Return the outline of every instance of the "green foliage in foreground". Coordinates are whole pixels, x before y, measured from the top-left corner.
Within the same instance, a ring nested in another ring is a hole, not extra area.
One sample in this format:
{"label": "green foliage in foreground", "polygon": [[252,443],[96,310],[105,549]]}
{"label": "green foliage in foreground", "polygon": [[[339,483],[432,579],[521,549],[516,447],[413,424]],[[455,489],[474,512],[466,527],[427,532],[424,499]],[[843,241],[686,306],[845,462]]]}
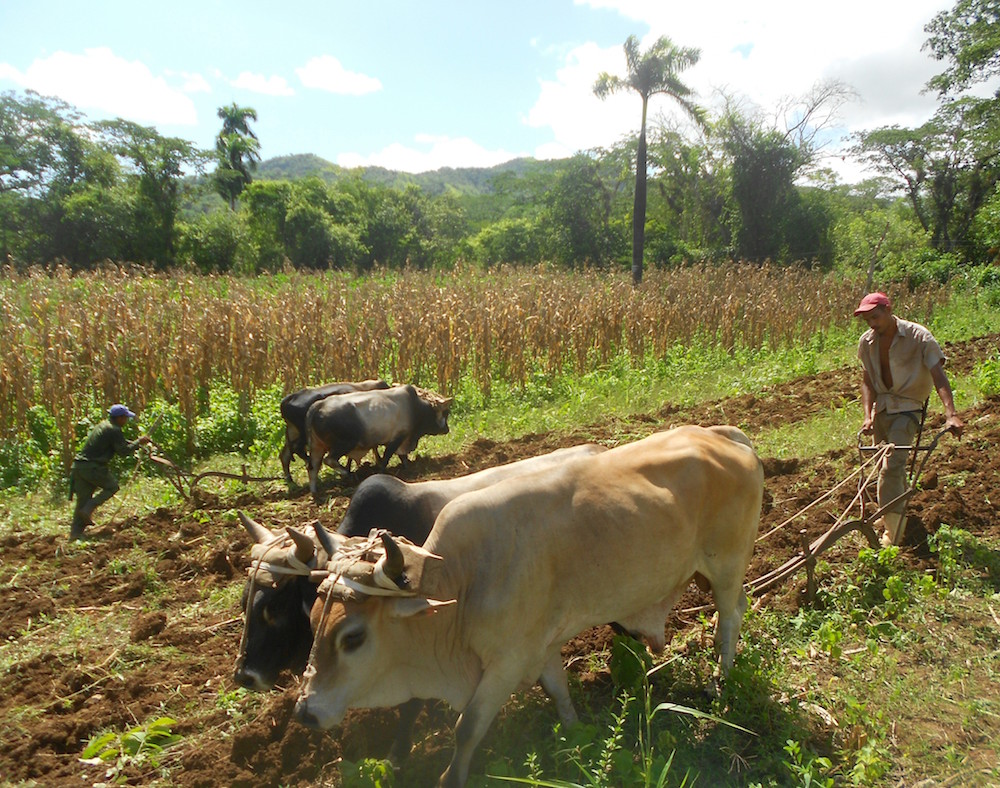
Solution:
{"label": "green foliage in foreground", "polygon": [[170,731],[176,720],[168,717],[161,717],[142,725],[136,726],[121,733],[110,731],[92,738],[82,754],[80,761],[93,765],[110,764],[105,775],[113,782],[118,782],[124,779],[124,771],[130,767],[151,767],[155,769],[159,766],[162,752],[167,748],[181,741],[182,737]]}
{"label": "green foliage in foreground", "polygon": [[976,383],[983,396],[990,397],[1000,395],[1000,353],[998,353],[977,365],[974,372]]}

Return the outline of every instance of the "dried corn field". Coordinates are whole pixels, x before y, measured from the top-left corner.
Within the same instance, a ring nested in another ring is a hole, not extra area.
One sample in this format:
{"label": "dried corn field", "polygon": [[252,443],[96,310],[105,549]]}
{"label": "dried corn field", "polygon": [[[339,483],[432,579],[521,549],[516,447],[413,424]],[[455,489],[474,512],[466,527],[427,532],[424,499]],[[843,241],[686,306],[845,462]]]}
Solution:
{"label": "dried corn field", "polygon": [[[117,400],[140,408],[157,396],[175,403],[191,423],[198,409],[198,392],[213,381],[224,381],[249,402],[256,390],[278,384],[287,391],[322,382],[382,376],[395,381],[417,382],[451,394],[465,377],[487,395],[495,379],[522,385],[533,371],[582,373],[625,353],[636,364],[680,344],[707,342],[726,348],[790,345],[848,317],[859,293],[860,283],[810,270],[734,265],[649,272],[641,288],[633,288],[626,273],[571,273],[542,269],[459,270],[447,273],[408,272],[360,278],[337,274],[291,274],[253,279],[152,274],[112,268],[76,276],[63,269],[0,274],[0,439],[25,431],[28,407],[40,405],[54,418],[64,441],[63,458],[72,457],[73,425],[86,414]],[[943,292],[906,296],[916,311],[927,315]]]}

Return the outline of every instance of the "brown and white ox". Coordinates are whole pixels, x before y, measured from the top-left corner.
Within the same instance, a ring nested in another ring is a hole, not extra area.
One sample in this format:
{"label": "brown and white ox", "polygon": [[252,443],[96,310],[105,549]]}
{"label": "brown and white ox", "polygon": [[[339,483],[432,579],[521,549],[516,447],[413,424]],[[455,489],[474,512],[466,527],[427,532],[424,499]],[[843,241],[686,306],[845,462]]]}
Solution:
{"label": "brown and white ox", "polygon": [[311,614],[315,640],[295,712],[300,722],[320,729],[338,725],[349,708],[394,706],[415,697],[442,699],[459,711],[454,755],[439,784],[451,788],[465,785],[473,752],[501,707],[517,689],[538,681],[554,701],[564,724],[577,721],[559,651],[563,644],[586,628],[615,620],[660,652],[665,646],[664,626],[668,613],[693,578],[710,586],[719,615],[714,639],[723,675],[732,667],[746,599],[742,585],[757,533],[763,492],[763,469],[748,439],[738,428],[685,426],[528,476],[507,480],[480,491],[466,493],[445,506],[423,548],[386,542],[386,556],[374,565],[344,552],[350,545],[338,544]]}

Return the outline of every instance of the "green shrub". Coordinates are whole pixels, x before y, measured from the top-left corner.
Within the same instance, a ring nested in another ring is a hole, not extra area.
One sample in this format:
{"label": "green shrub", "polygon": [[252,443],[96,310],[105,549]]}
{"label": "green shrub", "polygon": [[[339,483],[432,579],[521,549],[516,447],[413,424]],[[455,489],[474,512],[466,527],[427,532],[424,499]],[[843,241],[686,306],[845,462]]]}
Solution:
{"label": "green shrub", "polygon": [[829,758],[814,756],[803,748],[799,742],[789,739],[784,748],[790,758],[784,763],[789,772],[795,779],[794,784],[808,788],[815,785],[819,788],[833,788],[835,783],[833,777],[829,775],[832,770],[832,764]]}
{"label": "green shrub", "polygon": [[182,257],[191,262],[203,273],[223,272],[244,270],[247,266],[246,260],[249,255],[248,228],[242,214],[226,210],[211,212],[193,223],[181,226],[181,237],[179,245]]}
{"label": "green shrub", "polygon": [[208,407],[205,413],[199,415],[196,421],[196,438],[199,457],[205,457],[220,453],[233,452],[248,454],[256,436],[256,424],[249,407],[243,407],[238,393],[224,383],[214,383],[210,386]]}
{"label": "green shrub", "polygon": [[944,284],[960,270],[962,262],[958,255],[938,252],[931,249],[918,249],[909,254],[887,262],[882,267],[879,278],[884,280],[902,282],[912,291],[930,283]]}
{"label": "green shrub", "polygon": [[168,458],[178,463],[184,463],[191,459],[186,456],[186,443],[187,421],[183,415],[177,403],[169,403],[162,399],[156,399],[149,403],[144,410],[145,428],[153,441]]}
{"label": "green shrub", "polygon": [[1000,395],[1000,354],[997,354],[976,365],[973,372],[978,388],[983,395],[989,397]]}
{"label": "green shrub", "polygon": [[285,433],[285,423],[280,413],[280,405],[284,392],[280,384],[275,384],[268,388],[257,392],[251,407],[251,417],[255,425],[254,436],[250,449],[252,455],[263,458],[276,455],[283,444]]}
{"label": "green shrub", "polygon": [[182,737],[171,732],[171,728],[176,722],[173,718],[161,717],[121,733],[107,732],[92,738],[82,754],[80,761],[93,765],[113,764],[107,769],[107,776],[114,782],[124,781],[123,771],[131,766],[158,768],[163,750],[181,741]]}
{"label": "green shrub", "polygon": [[973,219],[971,236],[978,245],[978,251],[983,257],[996,259],[1000,245],[1000,184],[994,187],[993,192],[983,203]]}
{"label": "green shrub", "polygon": [[520,264],[532,263],[541,258],[542,238],[541,230],[535,220],[524,218],[509,218],[500,220],[483,228],[471,241],[472,250],[477,261],[486,266],[505,263]]}
{"label": "green shrub", "polygon": [[1000,589],[1000,554],[982,543],[974,536],[965,530],[942,524],[935,533],[928,537],[929,549],[938,555],[938,564],[937,575],[939,584],[948,588],[962,588],[989,593],[997,593]]}
{"label": "green shrub", "polygon": [[390,763],[383,760],[365,759],[359,762],[342,761],[341,772],[342,784],[344,788],[393,788],[395,784],[395,774]]}
{"label": "green shrub", "polygon": [[20,488],[29,489],[36,487],[57,465],[53,457],[41,453],[33,441],[8,440],[0,442],[0,489]]}
{"label": "green shrub", "polygon": [[28,434],[0,442],[0,490],[18,487],[28,489],[35,487],[47,477],[60,476],[58,453],[60,446],[59,435],[55,420],[42,405],[34,405],[27,411]]}
{"label": "green shrub", "polygon": [[58,428],[54,417],[41,405],[35,405],[28,409],[28,425],[33,443],[42,454],[48,454],[58,448],[60,442]]}

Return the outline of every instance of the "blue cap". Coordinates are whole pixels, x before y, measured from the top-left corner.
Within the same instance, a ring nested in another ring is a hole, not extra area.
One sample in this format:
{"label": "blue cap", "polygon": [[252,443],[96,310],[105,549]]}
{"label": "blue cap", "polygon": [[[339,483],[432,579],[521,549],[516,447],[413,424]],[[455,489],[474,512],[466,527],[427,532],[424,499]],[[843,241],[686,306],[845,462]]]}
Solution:
{"label": "blue cap", "polygon": [[114,404],[109,410],[109,417],[112,419],[124,416],[129,418],[133,418],[137,415],[123,404]]}

